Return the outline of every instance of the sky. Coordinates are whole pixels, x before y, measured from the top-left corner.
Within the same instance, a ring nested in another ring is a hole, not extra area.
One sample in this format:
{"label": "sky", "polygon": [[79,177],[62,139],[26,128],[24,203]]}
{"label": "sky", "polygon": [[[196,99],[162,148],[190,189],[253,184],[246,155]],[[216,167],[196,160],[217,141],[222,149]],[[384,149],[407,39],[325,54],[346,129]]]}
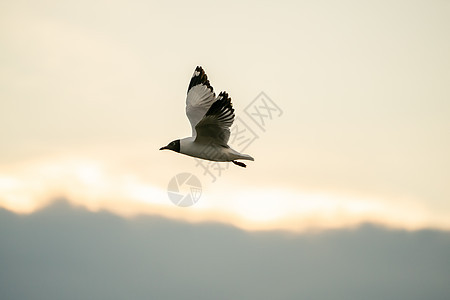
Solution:
{"label": "sky", "polygon": [[[0,207],[19,213],[31,213],[60,197],[94,211],[106,209],[122,216],[153,214],[192,222],[219,221],[248,230],[299,230],[341,228],[371,222],[397,228],[414,229],[427,228],[450,229],[450,133],[450,87],[450,22],[448,18],[450,4],[445,1],[342,1],[223,2],[79,1],[25,1],[3,1],[0,5],[0,141]],[[235,133],[246,128],[251,144],[232,137],[230,145],[255,157],[245,170],[231,164],[206,165],[186,156],[156,150],[173,140],[190,135],[190,127],[184,112],[186,89],[197,64],[204,68],[217,94],[225,89],[230,95],[236,111]],[[199,201],[191,207],[182,209],[172,204],[167,194],[168,183],[175,175],[188,172],[199,178],[202,192]]]}
{"label": "sky", "polygon": [[[450,1],[191,1],[19,1],[0,1],[0,299],[66,299],[93,298],[148,298],[149,293],[160,299],[186,298],[283,299],[328,299],[339,294],[341,299],[443,299],[449,294],[450,162]],[[255,158],[245,169],[229,163],[213,164],[169,151],[157,150],[173,140],[189,136],[192,130],[185,114],[185,99],[189,81],[197,65],[203,67],[216,93],[228,91],[237,114],[229,145]],[[181,185],[181,195],[195,191],[198,201],[188,208],[175,205],[170,198],[173,180],[181,173],[198,178],[200,186]]]}

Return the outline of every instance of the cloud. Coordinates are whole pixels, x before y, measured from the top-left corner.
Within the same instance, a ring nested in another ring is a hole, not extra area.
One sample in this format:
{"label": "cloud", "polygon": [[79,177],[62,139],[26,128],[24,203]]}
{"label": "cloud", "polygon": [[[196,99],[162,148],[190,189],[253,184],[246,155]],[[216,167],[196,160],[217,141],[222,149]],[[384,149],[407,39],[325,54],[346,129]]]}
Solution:
{"label": "cloud", "polygon": [[56,198],[62,197],[76,205],[80,205],[92,211],[107,210],[121,216],[130,217],[138,215],[157,215],[169,218],[193,222],[202,222],[217,221],[249,230],[275,230],[302,231],[310,229],[321,229],[350,227],[367,222],[377,223],[386,226],[409,229],[428,228],[449,229],[450,224],[444,213],[439,215],[412,199],[379,199],[372,197],[322,192],[315,192],[277,187],[242,186],[241,183],[231,183],[224,178],[213,184],[204,184],[200,201],[190,208],[183,209],[176,206],[169,200],[164,179],[168,180],[174,175],[155,172],[152,178],[134,169],[129,171],[114,164],[107,154],[103,154],[103,160],[83,157],[69,156],[54,157],[13,165],[0,171],[0,206],[19,213],[31,213],[47,205]]}
{"label": "cloud", "polygon": [[124,219],[104,211],[93,213],[79,207],[70,206],[65,202],[58,202],[51,206],[26,216],[19,215],[0,209],[0,299],[7,299],[147,299],[300,299],[405,299],[447,299],[450,292],[450,265],[447,258],[450,248],[450,232],[427,230],[410,232],[399,230],[389,230],[367,225],[352,229],[326,231],[319,233],[289,234],[280,232],[252,233],[216,223],[196,224],[174,221],[159,217],[143,217]]}

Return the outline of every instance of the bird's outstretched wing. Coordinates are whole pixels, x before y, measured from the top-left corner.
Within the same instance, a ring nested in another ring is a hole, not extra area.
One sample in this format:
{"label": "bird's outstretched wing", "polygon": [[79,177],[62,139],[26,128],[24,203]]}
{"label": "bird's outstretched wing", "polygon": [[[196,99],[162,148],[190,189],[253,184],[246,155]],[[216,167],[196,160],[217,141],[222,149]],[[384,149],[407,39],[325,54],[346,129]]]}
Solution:
{"label": "bird's outstretched wing", "polygon": [[188,88],[186,102],[186,114],[191,124],[192,130],[192,136],[196,138],[196,126],[204,116],[215,100],[215,94],[205,73],[201,66],[197,66],[192,77]]}
{"label": "bird's outstretched wing", "polygon": [[230,128],[234,121],[235,116],[231,101],[226,92],[221,92],[214,103],[211,106],[205,115],[195,127],[197,134],[196,141],[207,143],[212,142],[225,146],[227,145],[230,135]]}

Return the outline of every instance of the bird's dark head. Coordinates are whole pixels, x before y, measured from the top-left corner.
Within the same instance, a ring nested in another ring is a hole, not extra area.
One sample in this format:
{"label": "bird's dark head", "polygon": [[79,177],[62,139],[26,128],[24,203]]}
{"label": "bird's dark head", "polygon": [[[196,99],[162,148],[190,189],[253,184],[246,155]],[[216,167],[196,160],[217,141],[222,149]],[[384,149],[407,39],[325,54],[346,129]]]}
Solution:
{"label": "bird's dark head", "polygon": [[171,142],[166,146],[160,148],[159,150],[165,150],[163,149],[171,150],[176,152],[180,152],[180,141],[179,139]]}

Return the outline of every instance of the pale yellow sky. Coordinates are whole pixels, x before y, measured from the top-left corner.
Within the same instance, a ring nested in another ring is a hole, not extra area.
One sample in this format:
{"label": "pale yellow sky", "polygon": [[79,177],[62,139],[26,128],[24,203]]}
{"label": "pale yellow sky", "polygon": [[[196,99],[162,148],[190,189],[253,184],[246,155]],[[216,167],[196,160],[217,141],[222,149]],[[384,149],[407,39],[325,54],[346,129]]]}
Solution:
{"label": "pale yellow sky", "polygon": [[[443,1],[342,1],[312,1],[174,3],[109,1],[4,1],[0,7],[0,206],[19,211],[29,211],[56,197],[63,197],[93,209],[108,208],[123,215],[153,213],[189,220],[217,220],[248,228],[270,228],[303,229],[309,226],[327,227],[346,226],[366,221],[374,221],[406,228],[427,227],[450,228],[450,103],[450,19],[450,3]],[[213,184],[191,158],[156,150],[171,140],[189,135],[191,129],[183,111],[187,85],[196,65],[203,65],[216,92],[226,90],[231,96],[237,115],[245,120],[244,108],[263,90],[283,111],[283,115],[269,122],[265,132],[251,124],[259,138],[245,151],[256,158],[245,170],[232,165]],[[166,194],[167,182],[180,171],[197,174],[203,185],[202,199],[193,207],[182,210],[172,205]]]}

